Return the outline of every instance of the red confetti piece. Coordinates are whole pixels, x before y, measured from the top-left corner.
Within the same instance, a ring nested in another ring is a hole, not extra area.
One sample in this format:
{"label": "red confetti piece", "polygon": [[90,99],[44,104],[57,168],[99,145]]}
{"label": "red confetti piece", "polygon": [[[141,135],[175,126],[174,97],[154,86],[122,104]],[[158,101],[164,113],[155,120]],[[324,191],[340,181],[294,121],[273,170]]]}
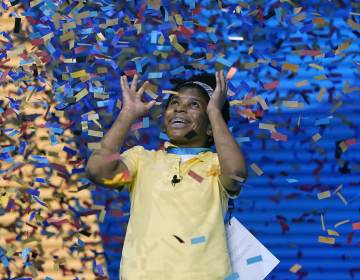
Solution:
{"label": "red confetti piece", "polygon": [[267,83],[263,84],[264,89],[268,90],[277,88],[279,84],[279,81],[274,81],[270,83]]}
{"label": "red confetti piece", "polygon": [[277,132],[271,132],[271,138],[279,141],[286,141],[288,140],[288,136]]}
{"label": "red confetti piece", "polygon": [[191,170],[188,172],[188,175],[192,177],[194,179],[200,183],[203,181],[203,177],[202,177],[198,174]]}
{"label": "red confetti piece", "polygon": [[354,138],[352,138],[345,141],[346,146],[348,146],[353,145],[357,143],[357,140]]}
{"label": "red confetti piece", "polygon": [[302,50],[300,53],[300,55],[304,56],[305,55],[313,56],[317,56],[321,54],[322,53],[318,50]]}
{"label": "red confetti piece", "polygon": [[355,230],[360,230],[360,222],[357,222],[352,224],[352,229]]}

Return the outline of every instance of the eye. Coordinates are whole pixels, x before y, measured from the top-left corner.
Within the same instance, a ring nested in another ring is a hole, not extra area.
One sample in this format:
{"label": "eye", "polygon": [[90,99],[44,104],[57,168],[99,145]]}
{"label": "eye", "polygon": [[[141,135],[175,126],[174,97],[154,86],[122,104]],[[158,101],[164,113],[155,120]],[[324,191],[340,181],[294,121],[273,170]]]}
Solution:
{"label": "eye", "polygon": [[173,99],[172,99],[169,104],[170,105],[177,103],[178,103],[178,101]]}
{"label": "eye", "polygon": [[190,103],[192,104],[190,105],[197,107],[199,107],[200,106],[198,102],[194,101]]}

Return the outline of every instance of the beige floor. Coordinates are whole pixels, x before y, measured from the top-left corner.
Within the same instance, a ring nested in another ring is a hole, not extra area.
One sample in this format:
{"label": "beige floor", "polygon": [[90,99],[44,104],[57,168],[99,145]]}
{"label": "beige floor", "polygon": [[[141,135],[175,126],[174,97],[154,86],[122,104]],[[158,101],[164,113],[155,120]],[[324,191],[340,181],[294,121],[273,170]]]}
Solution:
{"label": "beige floor", "polygon": [[[7,96],[21,102],[19,112],[9,110],[0,115],[1,122],[1,130],[7,129],[20,130],[25,123],[22,119],[25,115],[34,114],[41,114],[33,122],[29,122],[24,132],[28,134],[34,133],[28,141],[27,156],[17,155],[17,152],[12,152],[13,162],[8,163],[3,160],[0,161],[0,170],[9,170],[0,176],[0,203],[5,209],[12,198],[15,202],[13,208],[0,216],[0,247],[6,250],[6,256],[11,260],[9,267],[11,273],[10,277],[21,277],[28,276],[34,279],[43,279],[47,276],[56,279],[72,279],[76,276],[80,279],[97,279],[92,269],[92,260],[84,262],[80,259],[84,257],[95,257],[91,250],[103,252],[99,232],[98,220],[94,214],[80,219],[90,227],[91,236],[87,237],[79,233],[74,225],[74,219],[68,209],[68,205],[75,207],[76,200],[80,201],[81,207],[96,208],[93,204],[89,190],[76,191],[81,184],[78,180],[83,174],[72,176],[69,182],[54,172],[48,179],[43,169],[36,169],[33,165],[27,164],[31,159],[31,155],[45,155],[50,163],[56,163],[65,167],[70,174],[73,168],[84,167],[73,163],[80,157],[77,155],[68,159],[63,149],[65,145],[76,150],[74,141],[64,142],[74,137],[67,128],[62,136],[58,136],[59,144],[52,146],[50,141],[48,128],[42,127],[46,122],[44,116],[47,110],[41,104],[51,104],[50,112],[59,116],[63,113],[55,111],[50,82],[46,84],[46,89],[42,92],[35,93],[28,90],[23,80],[13,84],[7,76],[7,82],[0,87],[0,100],[5,100],[5,105],[1,108],[10,108]],[[49,70],[41,66],[41,60],[35,56],[36,49],[26,40],[29,27],[22,17],[22,30],[20,34],[14,36],[12,31],[14,26],[14,18],[10,18],[8,13],[1,11],[0,24],[0,31],[5,31],[12,35],[15,41],[14,48],[9,54],[11,60],[4,66],[18,70],[21,53],[26,50],[30,57],[36,58],[36,63],[43,72]],[[67,219],[70,223],[49,226],[47,230],[57,234],[49,238],[40,233],[41,227],[37,225],[45,218],[51,221],[57,221]],[[14,146],[19,147],[19,134],[12,136],[4,133],[0,135],[1,150],[7,146]],[[29,196],[26,192],[30,187],[33,183],[32,188],[40,187],[40,198],[48,207],[43,207]],[[34,265],[30,268],[23,269],[24,260],[20,256],[25,248],[30,248],[35,254],[30,253],[29,261]],[[69,250],[70,246],[77,243],[77,236],[85,243],[85,249],[72,255]],[[29,74],[28,86],[34,84],[31,80],[32,72],[29,65],[25,65],[22,69]],[[95,259],[107,275],[104,257],[100,256]],[[5,268],[0,261],[0,279],[7,279]],[[47,178],[49,184],[43,184],[35,182],[35,178]],[[36,210],[42,210],[33,220],[29,222],[30,214]],[[10,170],[15,163],[25,163],[22,167],[16,170]],[[18,97],[16,93],[19,87],[24,87],[24,93]],[[21,234],[27,242],[19,242],[14,239]],[[0,35],[0,49],[7,39]],[[60,117],[60,122],[64,124],[69,123],[64,117]],[[61,209],[65,210],[62,216],[57,215]]]}

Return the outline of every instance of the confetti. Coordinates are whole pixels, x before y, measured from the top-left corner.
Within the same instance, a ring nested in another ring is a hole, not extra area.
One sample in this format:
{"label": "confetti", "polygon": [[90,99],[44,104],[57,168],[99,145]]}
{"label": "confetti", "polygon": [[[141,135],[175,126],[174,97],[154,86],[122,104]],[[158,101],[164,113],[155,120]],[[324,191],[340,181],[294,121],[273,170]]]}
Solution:
{"label": "confetti", "polygon": [[319,236],[318,238],[318,242],[327,244],[331,244],[331,245],[335,244],[335,238],[329,237]]}
{"label": "confetti", "polygon": [[299,264],[295,264],[290,268],[290,272],[295,273],[296,273],[303,267]]}
{"label": "confetti", "polygon": [[254,163],[253,162],[250,166],[255,173],[259,176],[262,176],[264,173],[259,166],[258,166]]}
{"label": "confetti", "polygon": [[246,261],[248,265],[249,265],[259,262],[263,261],[262,256],[260,255],[256,256],[255,256],[247,259]]}
{"label": "confetti", "polygon": [[198,244],[206,242],[206,240],[205,236],[198,236],[200,237],[195,237],[191,239],[191,244]]}
{"label": "confetti", "polygon": [[201,183],[203,181],[203,177],[202,177],[198,174],[192,170],[191,169],[188,173],[189,177],[190,176],[198,182]]}
{"label": "confetti", "polygon": [[331,197],[331,192],[329,191],[323,191],[325,192],[318,193],[317,196],[319,200],[325,199]]}

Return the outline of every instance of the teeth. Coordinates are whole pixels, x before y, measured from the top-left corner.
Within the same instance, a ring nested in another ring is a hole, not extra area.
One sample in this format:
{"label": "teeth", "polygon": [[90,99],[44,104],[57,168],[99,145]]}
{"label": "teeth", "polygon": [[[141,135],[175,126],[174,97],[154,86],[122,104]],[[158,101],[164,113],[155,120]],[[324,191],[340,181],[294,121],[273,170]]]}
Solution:
{"label": "teeth", "polygon": [[183,121],[185,120],[178,118],[176,118],[172,120],[172,123],[180,122],[181,123],[186,123],[186,121]]}

